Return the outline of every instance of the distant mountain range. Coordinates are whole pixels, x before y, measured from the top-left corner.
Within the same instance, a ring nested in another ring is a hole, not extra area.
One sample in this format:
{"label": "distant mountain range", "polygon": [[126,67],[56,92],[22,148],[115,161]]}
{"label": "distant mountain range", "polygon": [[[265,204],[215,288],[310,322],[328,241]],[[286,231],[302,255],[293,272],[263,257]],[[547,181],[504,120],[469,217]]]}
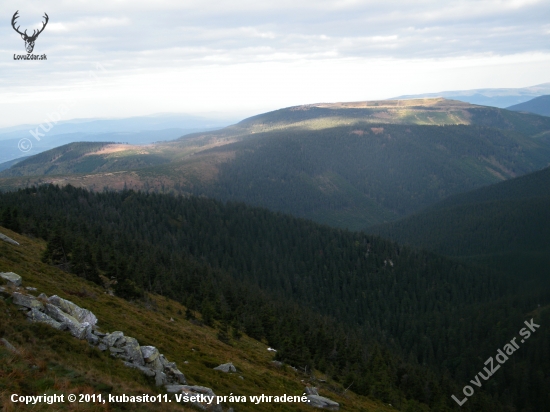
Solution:
{"label": "distant mountain range", "polygon": [[550,159],[550,118],[529,114],[441,99],[423,99],[305,105],[283,109],[255,116],[220,130],[189,135],[175,141],[146,146],[81,143],[60,147],[29,158],[0,173],[0,188],[6,189],[44,182],[74,185],[94,189],[127,187],[141,190],[203,195],[224,200],[240,201],[288,213],[338,227],[357,229],[394,220],[420,210],[449,196],[532,172],[548,166]]}
{"label": "distant mountain range", "polygon": [[[45,121],[42,128],[39,124],[31,125],[22,125],[0,129],[0,163],[13,160],[23,156],[36,154],[69,143],[86,141],[90,142],[101,141],[125,142],[131,144],[147,144],[160,141],[176,139],[186,134],[220,128],[232,123],[232,120],[215,119],[183,114],[159,114],[161,115],[142,116],[118,119],[76,119],[49,124]],[[22,147],[24,151],[20,150],[20,139],[28,139]]]}
{"label": "distant mountain range", "polygon": [[550,95],[544,95],[533,99],[523,103],[511,106],[507,108],[509,110],[532,113],[541,115],[546,116],[550,116]]}
{"label": "distant mountain range", "polygon": [[504,108],[525,102],[542,95],[550,94],[550,83],[545,83],[534,86],[522,88],[498,88],[478,89],[454,91],[445,91],[434,93],[428,93],[412,95],[403,95],[391,99],[405,99],[428,98],[440,97],[467,102],[472,104]]}

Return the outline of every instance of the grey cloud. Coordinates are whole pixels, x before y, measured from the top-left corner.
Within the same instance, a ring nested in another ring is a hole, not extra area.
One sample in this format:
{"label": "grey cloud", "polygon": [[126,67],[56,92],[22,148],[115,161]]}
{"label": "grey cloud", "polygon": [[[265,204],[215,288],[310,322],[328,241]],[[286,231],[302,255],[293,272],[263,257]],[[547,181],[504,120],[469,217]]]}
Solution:
{"label": "grey cloud", "polygon": [[[345,57],[438,58],[479,53],[510,54],[525,52],[550,51],[548,18],[550,11],[550,3],[542,1],[470,1],[404,1],[383,3],[367,1],[345,2],[333,1],[273,2],[269,4],[248,1],[181,3],[171,1],[94,4],[86,8],[77,4],[58,1],[44,1],[43,9],[50,9],[51,27],[39,40],[39,48],[59,51],[66,57],[89,55],[101,57],[106,60],[125,58],[130,65],[148,53],[155,55],[173,53],[180,58],[189,58],[191,62],[219,58],[236,62],[261,60],[270,55],[277,60],[277,55],[304,58],[327,55]],[[11,28],[4,25],[0,32],[10,45],[9,50],[21,49],[21,42]],[[149,61],[149,65],[172,64],[168,57],[164,62]]]}

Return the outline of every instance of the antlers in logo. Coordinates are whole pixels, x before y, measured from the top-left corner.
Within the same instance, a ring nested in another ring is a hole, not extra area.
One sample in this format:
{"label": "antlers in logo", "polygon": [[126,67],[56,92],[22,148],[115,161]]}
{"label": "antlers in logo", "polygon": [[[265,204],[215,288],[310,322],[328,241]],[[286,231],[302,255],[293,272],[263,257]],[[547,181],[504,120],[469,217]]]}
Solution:
{"label": "antlers in logo", "polygon": [[27,35],[27,29],[23,32],[19,31],[19,26],[15,27],[16,21],[18,17],[18,11],[16,11],[12,18],[12,26],[15,31],[20,34],[22,38],[25,42],[25,46],[28,53],[32,53],[36,39],[40,33],[44,30],[49,20],[47,13],[42,17],[45,18],[45,22],[42,23],[43,27],[39,30],[33,30],[33,34],[30,36]]}

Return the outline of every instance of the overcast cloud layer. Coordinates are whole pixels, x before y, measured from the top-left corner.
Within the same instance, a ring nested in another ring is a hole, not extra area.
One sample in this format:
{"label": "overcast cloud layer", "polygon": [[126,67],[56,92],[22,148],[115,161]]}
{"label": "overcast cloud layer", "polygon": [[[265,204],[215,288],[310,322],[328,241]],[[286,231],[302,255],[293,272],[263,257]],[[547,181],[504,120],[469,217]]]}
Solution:
{"label": "overcast cloud layer", "polygon": [[[139,0],[98,1],[74,0],[16,1],[8,0],[1,3],[0,90],[1,126],[23,123],[41,122],[47,113],[63,104],[69,108],[64,117],[116,117],[165,112],[207,112],[252,114],[285,106],[322,101],[367,100],[407,94],[488,87],[522,87],[550,81],[550,2],[533,0],[329,1],[279,0],[271,3],[245,0],[221,1]],[[44,11],[50,16],[49,24],[36,41],[35,54],[47,53],[48,61],[13,61],[13,54],[26,54],[23,41],[11,26],[11,17],[17,9],[19,13],[18,25],[30,32],[39,27]]]}

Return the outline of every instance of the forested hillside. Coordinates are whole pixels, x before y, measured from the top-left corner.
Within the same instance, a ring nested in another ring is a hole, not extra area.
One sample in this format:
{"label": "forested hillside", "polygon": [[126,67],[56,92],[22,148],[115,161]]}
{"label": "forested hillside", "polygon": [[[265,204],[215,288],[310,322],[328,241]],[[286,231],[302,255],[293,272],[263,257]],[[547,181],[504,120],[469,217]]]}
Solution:
{"label": "forested hillside", "polygon": [[6,190],[44,183],[69,184],[94,190],[126,188],[161,193],[204,195],[222,200],[241,201],[341,228],[358,229],[400,218],[450,196],[548,167],[550,157],[550,118],[441,99],[405,100],[303,105],[279,110],[255,116],[221,130],[185,136],[175,141],[146,146],[108,145],[98,147],[83,143],[61,147],[30,158],[0,173],[0,189]]}
{"label": "forested hillside", "polygon": [[[515,335],[525,319],[535,316],[544,325],[548,311],[541,311],[550,301],[548,288],[520,289],[520,281],[487,268],[469,266],[429,253],[403,247],[375,237],[333,229],[298,219],[239,204],[223,204],[213,200],[138,193],[132,191],[92,193],[70,187],[62,189],[50,186],[0,195],[4,225],[48,239],[45,261],[65,268],[92,281],[99,282],[99,275],[116,278],[115,293],[128,299],[140,299],[144,291],[153,291],[174,298],[201,314],[207,324],[219,326],[221,339],[231,331],[243,331],[253,338],[264,339],[279,350],[278,357],[294,365],[315,367],[362,394],[369,394],[390,403],[403,405],[405,398],[413,399],[439,411],[455,407],[450,397],[452,390],[458,391],[483,367],[482,362]],[[502,410],[506,405],[532,411],[550,409],[548,396],[550,359],[547,352],[549,333],[543,327],[529,343],[529,349],[514,355],[514,361],[493,377],[490,384],[463,407],[467,410]]]}
{"label": "forested hillside", "polygon": [[550,267],[550,167],[541,171],[449,198],[419,213],[395,222],[368,228],[366,232],[379,234],[403,243],[425,248],[444,254],[464,258],[496,267],[519,278],[532,280],[538,284],[549,285],[548,271]]}
{"label": "forested hillside", "polygon": [[411,213],[449,196],[536,170],[547,165],[550,155],[550,148],[516,133],[481,127],[465,126],[421,126],[379,125],[373,128],[366,124],[359,124],[352,127],[338,127],[314,131],[290,130],[257,134],[256,139],[208,150],[205,154],[235,151],[235,158],[219,167],[218,177],[215,181],[195,186],[194,193],[227,200],[239,200],[341,227],[357,228],[361,221],[366,224],[391,220]]}
{"label": "forested hillside", "polygon": [[536,114],[544,116],[550,116],[550,95],[543,95],[545,96],[540,96],[526,102],[511,106],[507,108],[508,110],[522,112],[527,112]]}

